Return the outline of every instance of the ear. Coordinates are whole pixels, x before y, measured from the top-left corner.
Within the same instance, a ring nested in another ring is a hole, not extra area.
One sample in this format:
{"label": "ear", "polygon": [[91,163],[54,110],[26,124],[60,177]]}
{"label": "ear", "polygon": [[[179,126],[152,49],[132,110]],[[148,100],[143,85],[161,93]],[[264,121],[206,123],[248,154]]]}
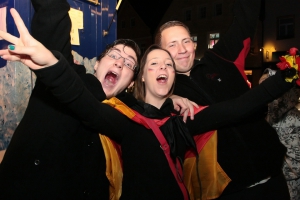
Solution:
{"label": "ear", "polygon": [[145,81],[143,76],[142,78],[142,82],[144,82]]}
{"label": "ear", "polygon": [[127,88],[129,89],[133,87],[134,83],[134,81],[132,81]]}
{"label": "ear", "polygon": [[94,66],[94,70],[97,71],[98,66],[99,62],[98,60],[97,60]]}

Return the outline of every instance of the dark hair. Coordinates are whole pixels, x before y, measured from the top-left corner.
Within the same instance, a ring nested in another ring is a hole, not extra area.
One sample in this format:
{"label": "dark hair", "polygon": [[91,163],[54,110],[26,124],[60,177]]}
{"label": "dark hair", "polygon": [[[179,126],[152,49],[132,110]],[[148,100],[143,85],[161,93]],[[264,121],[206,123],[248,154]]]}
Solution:
{"label": "dark hair", "polygon": [[169,21],[160,26],[157,33],[156,32],[155,40],[155,44],[159,45],[160,47],[161,45],[161,36],[163,35],[161,35],[164,30],[171,27],[177,26],[181,26],[187,30],[190,35],[190,31],[188,27],[183,23],[179,21]]}
{"label": "dark hair", "polygon": [[135,80],[137,73],[138,75],[139,69],[139,63],[141,55],[141,51],[139,47],[133,40],[127,39],[117,39],[111,44],[107,45],[105,49],[97,58],[98,62],[99,61],[107,54],[110,49],[119,44],[120,44],[124,45],[124,49],[126,47],[132,48],[135,53],[137,58],[136,63],[136,67],[134,71],[134,78]]}
{"label": "dark hair", "polygon": [[[146,50],[141,60],[140,65],[140,70],[138,74],[137,75],[134,86],[133,94],[136,99],[143,101],[145,100],[145,85],[143,81],[142,82],[142,78],[144,70],[149,53],[155,50],[162,50],[168,53],[172,61],[174,69],[175,71],[175,63],[170,53],[169,52],[158,45],[157,44],[153,44]],[[173,94],[175,79],[172,87],[168,94],[169,95]]]}

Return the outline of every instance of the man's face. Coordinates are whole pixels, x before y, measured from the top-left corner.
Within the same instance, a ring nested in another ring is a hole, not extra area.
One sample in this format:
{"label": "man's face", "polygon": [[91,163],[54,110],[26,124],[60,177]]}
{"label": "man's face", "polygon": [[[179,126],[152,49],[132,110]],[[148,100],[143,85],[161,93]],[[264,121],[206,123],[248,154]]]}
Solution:
{"label": "man's face", "polygon": [[189,73],[193,65],[194,60],[195,56],[195,51],[194,47],[195,47],[194,43],[191,39],[190,35],[186,29],[184,27],[180,26],[176,26],[165,29],[163,32],[162,30],[161,45],[162,47],[170,52],[175,62],[176,66],[176,72],[181,73],[189,75]]}
{"label": "man's face", "polygon": [[125,89],[129,86],[133,84],[132,78],[133,80],[134,73],[131,67],[136,66],[137,58],[136,54],[132,48],[125,46],[125,49],[123,44],[118,44],[110,49],[106,55],[99,61],[97,61],[94,67],[95,71],[95,75],[102,85],[104,91],[108,99],[109,98],[114,97]]}

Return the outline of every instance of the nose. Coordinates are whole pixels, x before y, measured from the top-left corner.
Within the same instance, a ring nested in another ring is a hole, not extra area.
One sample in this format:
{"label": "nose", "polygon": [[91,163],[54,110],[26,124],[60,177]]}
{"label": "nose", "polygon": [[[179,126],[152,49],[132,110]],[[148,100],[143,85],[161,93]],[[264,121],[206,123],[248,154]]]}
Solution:
{"label": "nose", "polygon": [[183,44],[179,44],[178,47],[178,52],[181,53],[185,53],[186,52],[186,48]]}
{"label": "nose", "polygon": [[114,66],[116,66],[118,68],[122,69],[124,64],[124,60],[125,59],[121,58],[117,60],[115,60]]}
{"label": "nose", "polygon": [[164,64],[163,63],[160,67],[161,70],[165,70],[166,69],[166,65]]}

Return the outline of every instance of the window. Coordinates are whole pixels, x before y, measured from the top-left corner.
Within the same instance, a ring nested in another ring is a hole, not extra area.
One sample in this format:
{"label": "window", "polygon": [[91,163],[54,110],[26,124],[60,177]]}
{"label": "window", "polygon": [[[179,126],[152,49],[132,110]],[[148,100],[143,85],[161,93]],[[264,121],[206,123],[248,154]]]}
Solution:
{"label": "window", "polygon": [[279,17],[277,20],[277,40],[285,39],[294,38],[294,28],[295,24],[294,20],[294,16],[286,16],[282,17]]}
{"label": "window", "polygon": [[121,27],[122,29],[126,28],[126,21],[124,19],[121,23]]}
{"label": "window", "polygon": [[192,11],[190,10],[186,10],[185,13],[185,21],[191,21],[191,15]]}
{"label": "window", "polygon": [[135,27],[135,18],[132,18],[130,21],[130,27]]}
{"label": "window", "polygon": [[197,36],[191,36],[192,41],[197,43]]}
{"label": "window", "polygon": [[196,50],[197,46],[197,35],[193,35],[195,36],[191,36],[192,41],[194,42],[195,48]]}
{"label": "window", "polygon": [[212,49],[213,47],[218,41],[220,37],[220,34],[218,33],[213,33],[209,34],[209,40],[208,49]]}
{"label": "window", "polygon": [[216,4],[215,7],[215,16],[219,16],[222,15],[222,3],[218,3],[220,4]]}
{"label": "window", "polygon": [[206,7],[200,7],[199,10],[199,16],[198,14],[199,19],[205,19],[206,17]]}

